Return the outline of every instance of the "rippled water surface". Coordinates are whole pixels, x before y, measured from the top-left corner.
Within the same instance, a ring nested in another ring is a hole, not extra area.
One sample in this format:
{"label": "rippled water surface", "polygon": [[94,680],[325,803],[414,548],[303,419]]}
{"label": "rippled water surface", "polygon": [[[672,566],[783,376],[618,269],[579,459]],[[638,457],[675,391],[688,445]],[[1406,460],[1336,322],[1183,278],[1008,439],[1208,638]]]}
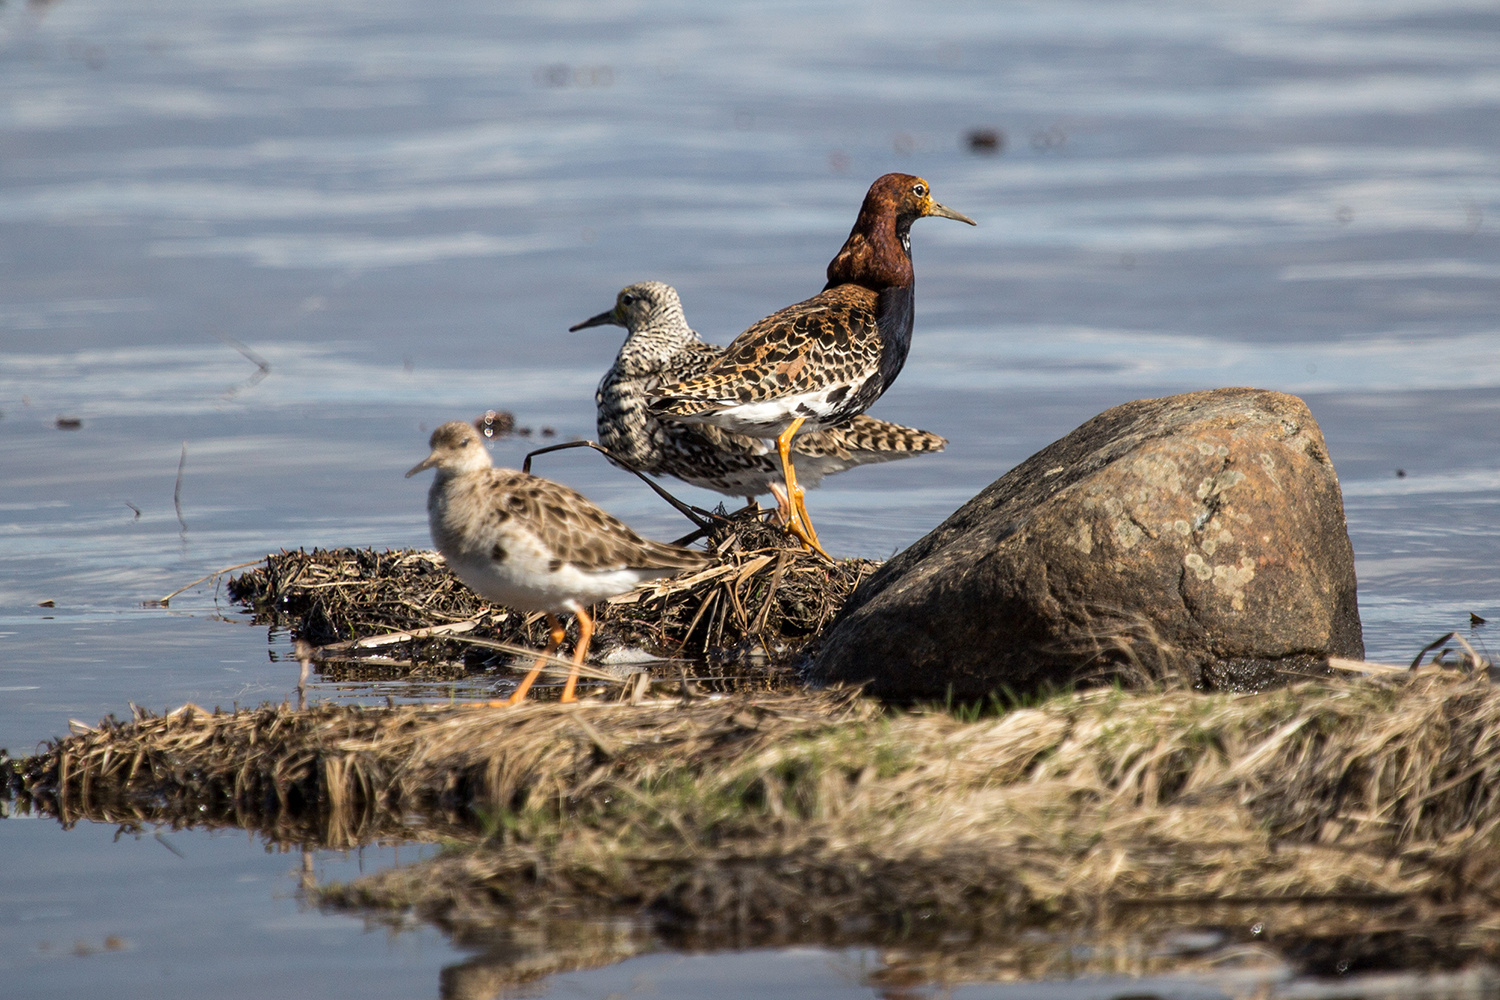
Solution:
{"label": "rippled water surface", "polygon": [[[0,741],[15,754],[112,711],[281,700],[293,684],[282,637],[252,627],[207,584],[158,609],[140,606],[203,575],[286,546],[425,546],[424,481],[402,479],[437,422],[507,408],[537,433],[497,444],[496,460],[513,463],[551,427],[558,439],[593,435],[592,388],[619,344],[613,327],[568,334],[567,326],[607,308],[623,283],[654,277],[678,286],[694,326],[721,344],[762,315],[815,292],[871,178],[894,168],[926,176],[939,199],[979,220],[976,229],[931,219],[914,228],[918,322],[908,368],[873,412],[947,435],[944,455],[849,472],[811,496],[823,540],[836,552],[882,557],[913,541],[1003,471],[1107,406],[1135,398],[1231,384],[1298,392],[1320,420],[1344,489],[1370,657],[1403,661],[1436,635],[1500,613],[1500,16],[1491,2],[1360,0],[1346,2],[748,3],[473,3],[15,0],[0,7]],[[0,821],[0,974],[17,995],[119,995],[426,996],[464,952],[431,930],[377,931],[297,907],[301,861],[235,838],[182,831],[160,840],[18,818]],[[638,483],[581,451],[538,464],[656,536],[681,534],[682,522]],[[874,995],[857,957],[785,952],[756,958],[785,995]],[[648,975],[633,966],[538,985],[558,995],[601,995],[698,974],[725,996],[747,988],[737,966],[673,962]],[[308,855],[320,878],[394,862],[388,851]],[[973,129],[999,130],[999,152],[970,150]]]}

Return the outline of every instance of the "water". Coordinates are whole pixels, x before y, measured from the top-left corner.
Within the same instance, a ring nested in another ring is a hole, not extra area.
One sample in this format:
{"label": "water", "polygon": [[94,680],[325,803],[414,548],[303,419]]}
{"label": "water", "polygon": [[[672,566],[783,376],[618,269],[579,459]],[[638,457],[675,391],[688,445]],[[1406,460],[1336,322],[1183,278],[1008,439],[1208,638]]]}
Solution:
{"label": "water", "polygon": [[[814,293],[870,179],[892,168],[926,175],[939,199],[979,220],[977,229],[932,219],[915,226],[918,326],[908,368],[874,413],[947,435],[946,454],[837,476],[811,498],[823,542],[836,552],[883,557],[911,542],[1004,470],[1109,405],[1144,396],[1243,383],[1302,394],[1320,420],[1344,488],[1369,656],[1399,661],[1475,613],[1500,617],[1500,320],[1500,21],[1491,4],[1436,0],[1306,3],[785,4],[555,3],[543,6],[251,0],[58,1],[0,5],[0,699],[0,744],[16,754],[110,712],[281,700],[292,685],[284,637],[253,628],[207,583],[156,609],[140,606],[201,576],[287,546],[426,544],[422,482],[402,480],[436,423],[505,407],[537,433],[497,444],[496,459],[514,464],[547,426],[560,438],[593,435],[592,388],[619,343],[612,328],[566,333],[635,279],[676,284],[697,329],[721,344],[766,312]],[[103,982],[124,996],[227,992],[380,996],[430,993],[467,952],[428,928],[391,934],[298,908],[301,861],[222,834],[171,833],[182,859],[153,839],[15,818],[0,823],[0,967],[18,996],[60,995]],[[648,533],[670,538],[686,529],[645,487],[580,451],[538,462]],[[779,952],[753,958],[786,988],[833,995],[819,968],[849,956]],[[541,985],[556,994],[628,992],[639,965]],[[964,137],[976,127],[1003,131],[999,155],[971,152]],[[318,851],[317,877],[341,878],[360,860]],[[739,974],[707,972],[717,991],[735,993]],[[839,979],[853,995],[873,995],[868,976]],[[365,867],[395,863],[388,849],[366,852]],[[702,970],[660,955],[637,963]],[[329,683],[317,697],[359,697]]]}

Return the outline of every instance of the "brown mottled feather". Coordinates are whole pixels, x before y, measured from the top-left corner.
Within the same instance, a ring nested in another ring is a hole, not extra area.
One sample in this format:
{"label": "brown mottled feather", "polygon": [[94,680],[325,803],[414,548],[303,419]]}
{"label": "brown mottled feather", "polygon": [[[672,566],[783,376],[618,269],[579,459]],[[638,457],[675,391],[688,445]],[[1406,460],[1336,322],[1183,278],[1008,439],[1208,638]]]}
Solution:
{"label": "brown mottled feather", "polygon": [[905,362],[912,334],[914,281],[908,232],[915,219],[935,215],[974,224],[972,220],[934,201],[923,178],[894,172],[876,179],[869,188],[850,234],[827,268],[827,285],[819,295],[785,308],[752,325],[730,344],[722,358],[702,377],[661,387],[652,409],[682,421],[715,423],[737,433],[780,434],[795,422],[807,432],[838,425],[869,407],[895,379]]}
{"label": "brown mottled feather", "polygon": [[[878,369],[880,344],[877,320],[877,293],[859,285],[843,284],[781,310],[749,327],[701,377],[660,388],[661,398],[676,415],[708,412],[723,405],[772,399],[842,383],[858,384]],[[755,381],[745,378],[749,370],[761,374]]]}
{"label": "brown mottled feather", "polygon": [[520,519],[531,531],[545,540],[554,557],[583,570],[598,571],[621,569],[687,569],[701,566],[708,560],[704,553],[643,538],[623,522],[563,484],[511,469],[491,468],[486,476],[473,482],[473,501]]}

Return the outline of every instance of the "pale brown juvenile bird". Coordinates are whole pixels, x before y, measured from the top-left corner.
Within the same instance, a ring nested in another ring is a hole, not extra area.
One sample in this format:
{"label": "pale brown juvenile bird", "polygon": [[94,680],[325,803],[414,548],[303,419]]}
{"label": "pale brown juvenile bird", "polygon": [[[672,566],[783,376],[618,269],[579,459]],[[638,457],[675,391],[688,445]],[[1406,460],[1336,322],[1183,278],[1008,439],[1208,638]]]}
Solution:
{"label": "pale brown juvenile bird", "polygon": [[494,467],[482,439],[473,426],[458,421],[442,424],[431,436],[429,456],[405,474],[409,477],[433,467],[437,473],[428,495],[429,525],[433,542],[455,575],[484,599],[518,611],[545,611],[550,627],[550,642],[505,705],[522,702],[550,656],[558,649],[566,636],[557,614],[572,612],[579,621],[579,639],[561,700],[570,703],[594,628],[586,607],[632,589],[644,581],[702,567],[710,558],[702,552],[648,540],[568,486],[515,470]]}

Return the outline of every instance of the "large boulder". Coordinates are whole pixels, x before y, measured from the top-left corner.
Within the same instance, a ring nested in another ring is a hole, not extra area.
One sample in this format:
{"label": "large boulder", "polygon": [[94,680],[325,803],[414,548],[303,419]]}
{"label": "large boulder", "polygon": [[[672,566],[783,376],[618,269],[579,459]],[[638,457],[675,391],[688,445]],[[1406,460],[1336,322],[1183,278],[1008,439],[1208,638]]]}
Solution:
{"label": "large boulder", "polygon": [[1002,476],[922,539],[893,558],[855,591],[826,635],[811,669],[820,680],[867,683],[870,692],[890,699],[967,699],[1123,676],[1128,680],[1173,675],[1202,686],[1254,689],[1293,675],[1326,670],[1327,657],[1364,657],[1352,554],[1338,481],[1319,428],[1303,401],[1281,393],[1236,387],[1133,402],[1104,412]]}

